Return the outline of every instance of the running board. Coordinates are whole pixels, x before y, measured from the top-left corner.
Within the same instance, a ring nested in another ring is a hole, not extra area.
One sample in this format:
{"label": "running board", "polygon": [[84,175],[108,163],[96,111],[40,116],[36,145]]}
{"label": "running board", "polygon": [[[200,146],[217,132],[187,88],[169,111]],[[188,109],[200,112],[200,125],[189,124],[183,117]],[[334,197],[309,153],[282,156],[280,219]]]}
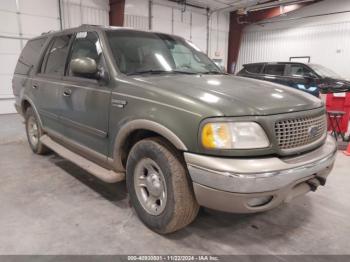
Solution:
{"label": "running board", "polygon": [[54,151],[59,155],[64,158],[72,162],[83,169],[105,182],[110,183],[114,183],[119,182],[125,179],[125,173],[117,173],[112,170],[108,170],[85,158],[77,154],[54,141],[47,135],[40,136],[40,141],[46,146]]}

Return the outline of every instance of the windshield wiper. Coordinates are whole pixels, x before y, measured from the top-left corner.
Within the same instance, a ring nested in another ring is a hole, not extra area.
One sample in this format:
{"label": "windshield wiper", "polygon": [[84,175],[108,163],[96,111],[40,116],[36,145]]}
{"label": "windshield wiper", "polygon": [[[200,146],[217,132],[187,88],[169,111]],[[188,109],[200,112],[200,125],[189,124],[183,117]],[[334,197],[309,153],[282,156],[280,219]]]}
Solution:
{"label": "windshield wiper", "polygon": [[198,73],[195,72],[183,71],[179,70],[173,70],[172,72],[180,74],[188,74],[193,75]]}
{"label": "windshield wiper", "polygon": [[126,74],[129,75],[134,75],[149,74],[158,74],[167,73],[171,73],[171,71],[161,70],[156,70],[150,69],[152,70],[144,70],[136,71],[129,73]]}
{"label": "windshield wiper", "polygon": [[213,71],[215,70],[211,71],[200,72],[200,74],[212,74],[215,75],[213,74],[218,75],[224,74],[224,75],[228,74],[223,72],[217,71]]}

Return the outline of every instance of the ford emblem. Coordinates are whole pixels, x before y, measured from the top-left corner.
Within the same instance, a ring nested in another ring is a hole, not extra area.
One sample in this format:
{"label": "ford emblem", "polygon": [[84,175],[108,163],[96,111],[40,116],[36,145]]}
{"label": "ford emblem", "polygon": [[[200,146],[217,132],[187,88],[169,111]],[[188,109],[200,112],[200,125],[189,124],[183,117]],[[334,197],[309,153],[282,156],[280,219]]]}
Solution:
{"label": "ford emblem", "polygon": [[310,128],[309,126],[308,132],[309,136],[313,138],[314,137],[317,135],[319,129],[318,126],[311,126]]}

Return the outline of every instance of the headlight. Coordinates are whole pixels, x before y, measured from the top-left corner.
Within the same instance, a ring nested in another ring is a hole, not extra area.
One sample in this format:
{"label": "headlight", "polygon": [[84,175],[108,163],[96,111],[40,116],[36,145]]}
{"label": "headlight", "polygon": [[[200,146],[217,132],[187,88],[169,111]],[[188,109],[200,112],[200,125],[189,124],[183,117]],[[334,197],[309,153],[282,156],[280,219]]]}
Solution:
{"label": "headlight", "polygon": [[258,123],[252,122],[215,122],[211,123],[208,123],[203,126],[201,134],[201,141],[203,146],[208,149],[246,149],[265,148],[269,146],[269,141],[264,131]]}

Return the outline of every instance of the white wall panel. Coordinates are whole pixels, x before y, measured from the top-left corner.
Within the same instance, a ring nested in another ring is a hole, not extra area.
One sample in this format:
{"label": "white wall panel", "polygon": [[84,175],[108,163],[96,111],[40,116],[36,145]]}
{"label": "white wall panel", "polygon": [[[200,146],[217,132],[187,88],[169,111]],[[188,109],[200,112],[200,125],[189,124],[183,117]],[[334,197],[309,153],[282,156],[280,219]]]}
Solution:
{"label": "white wall panel", "polygon": [[124,26],[143,30],[147,30],[149,28],[148,7],[148,1],[132,0],[126,0],[125,2],[124,17]]}
{"label": "white wall panel", "polygon": [[39,35],[43,32],[46,32],[52,30],[57,30],[60,28],[58,6],[58,0],[18,0],[19,14],[19,18],[18,20],[20,33],[22,33],[22,36],[26,38],[31,38],[35,36]]}
{"label": "white wall panel", "polygon": [[34,15],[39,16],[43,16],[52,18],[57,20],[59,15],[58,14],[58,1],[56,0],[18,0],[21,12],[21,13]]}
{"label": "white wall panel", "polygon": [[20,42],[18,39],[14,39],[0,38],[0,54],[18,54],[21,50]]}
{"label": "white wall panel", "polygon": [[8,114],[15,113],[14,104],[14,100],[12,99],[8,99],[4,100],[0,100],[0,114]]}
{"label": "white wall panel", "polygon": [[[14,101],[11,84],[12,77],[17,60],[23,47],[28,39],[48,31],[60,29],[58,0],[0,0],[0,62],[0,113],[6,113],[15,112],[13,105]],[[85,23],[107,25],[109,24],[109,4],[108,0],[61,0],[62,6],[62,16],[64,28],[76,26]],[[8,37],[14,37],[19,39],[12,39]]]}
{"label": "white wall panel", "polygon": [[172,24],[173,16],[173,9],[169,7],[155,4],[152,7],[152,13],[153,17],[152,22],[152,30],[154,31],[166,33],[171,34],[173,34],[173,22]]}
{"label": "white wall panel", "polygon": [[16,12],[17,11],[16,2],[17,1],[9,0],[1,0],[0,9],[0,10]]}
{"label": "white wall panel", "polygon": [[[15,12],[3,11],[1,7],[0,10],[0,35],[13,35],[18,36],[19,34],[19,29],[18,24],[17,15]],[[1,6],[1,1],[0,3],[0,8]]]}
{"label": "white wall panel", "polygon": [[62,12],[63,28],[69,28],[78,26],[82,24],[109,25],[109,0],[62,0]]}
{"label": "white wall panel", "polygon": [[270,20],[276,22],[266,24],[262,27],[257,25],[249,26],[244,32],[238,60],[236,72],[241,69],[243,64],[252,62],[271,61],[288,61],[291,56],[311,56],[311,63],[318,63],[330,68],[337,72],[345,77],[350,78],[350,70],[348,63],[350,56],[350,18],[349,14],[344,14],[324,16],[293,20],[288,22],[277,22],[277,20],[282,19],[307,16],[341,11],[350,10],[350,1],[344,0],[337,0],[337,5],[331,0],[327,0],[319,3],[314,4],[299,10],[290,15]]}
{"label": "white wall panel", "polygon": [[24,37],[33,38],[31,37],[37,36],[44,32],[47,32],[51,30],[59,30],[60,26],[59,20],[57,17],[53,18],[38,16],[31,15],[21,14],[21,26],[23,34]]}
{"label": "white wall panel", "polygon": [[225,68],[227,64],[228,44],[229,24],[229,12],[216,12],[211,15],[209,23],[210,30],[209,33],[209,57],[216,59],[222,59]]}
{"label": "white wall panel", "polygon": [[[229,13],[221,13],[218,15],[215,13],[210,16],[209,31],[209,47],[207,47],[207,17],[206,10],[202,9],[187,7],[185,12],[182,13],[181,6],[175,3],[164,0],[154,0],[152,3],[152,31],[156,31],[161,32],[178,35],[190,40],[204,52],[208,51],[209,56],[212,58],[222,59],[226,66],[227,56],[227,52],[229,24]],[[126,0],[125,7],[124,26],[145,30],[149,28],[148,15],[149,17],[149,2],[145,0]]]}
{"label": "white wall panel", "polygon": [[1,82],[0,89],[0,96],[1,98],[8,97],[12,98],[11,90],[9,90],[11,86],[11,76],[7,75],[0,75],[0,84]]}
{"label": "white wall panel", "polygon": [[141,16],[148,17],[148,7],[149,3],[148,0],[125,0],[125,6],[124,13],[128,15]]}
{"label": "white wall panel", "polygon": [[191,32],[192,28],[191,27],[192,20],[191,22],[192,16],[191,17],[192,12],[191,11],[186,9],[185,13],[178,9],[173,9],[174,11],[174,20],[173,22],[174,34],[180,36],[184,38],[192,41]]}
{"label": "white wall panel", "polygon": [[[41,34],[42,32],[59,29],[58,1],[54,0],[1,0],[0,3],[0,81],[0,113],[7,113],[16,112],[13,106],[14,100],[12,92],[11,80],[17,60],[23,47],[28,39]],[[11,37],[18,38],[16,39],[11,39]]]}
{"label": "white wall panel", "polygon": [[199,48],[205,52],[206,52],[207,48],[207,15],[199,14],[193,12],[192,15],[191,34],[191,41],[196,44]]}

